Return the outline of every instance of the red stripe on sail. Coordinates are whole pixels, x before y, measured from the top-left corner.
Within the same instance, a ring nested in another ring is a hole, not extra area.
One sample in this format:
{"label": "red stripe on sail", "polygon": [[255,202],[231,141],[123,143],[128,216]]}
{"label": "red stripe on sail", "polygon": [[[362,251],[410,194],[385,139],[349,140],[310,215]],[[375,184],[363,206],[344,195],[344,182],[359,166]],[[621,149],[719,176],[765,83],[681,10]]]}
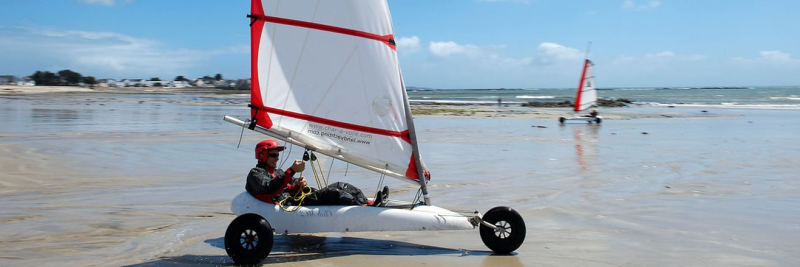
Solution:
{"label": "red stripe on sail", "polygon": [[411,143],[408,130],[400,131],[394,131],[359,125],[338,121],[323,118],[274,108],[262,106],[257,107],[259,110],[267,112],[313,122],[320,123],[337,127],[347,129],[363,132],[387,136],[399,138],[409,143]]}
{"label": "red stripe on sail", "polygon": [[[250,26],[251,30],[251,104],[256,107],[263,106],[263,103],[258,76],[258,59],[261,37],[263,30],[264,22],[260,20],[257,20]],[[268,129],[271,128],[272,124],[271,120],[266,112],[259,112],[255,109],[251,109],[251,117],[255,117],[258,125]],[[255,16],[263,16],[264,13],[262,4],[260,0],[253,0],[251,3],[251,14]]]}
{"label": "red stripe on sail", "polygon": [[387,45],[392,49],[396,51],[396,46],[393,39],[393,35],[381,35],[339,27],[328,25],[296,20],[263,15],[263,11],[262,14],[256,16],[261,20],[274,23],[294,26],[307,28],[331,32],[343,34],[375,40],[382,42]]}
{"label": "red stripe on sail", "polygon": [[589,60],[587,59],[586,58],[583,70],[581,75],[580,82],[577,93],[575,106],[573,110],[577,112],[580,111],[582,90],[585,82],[584,81],[587,69],[589,64]]}

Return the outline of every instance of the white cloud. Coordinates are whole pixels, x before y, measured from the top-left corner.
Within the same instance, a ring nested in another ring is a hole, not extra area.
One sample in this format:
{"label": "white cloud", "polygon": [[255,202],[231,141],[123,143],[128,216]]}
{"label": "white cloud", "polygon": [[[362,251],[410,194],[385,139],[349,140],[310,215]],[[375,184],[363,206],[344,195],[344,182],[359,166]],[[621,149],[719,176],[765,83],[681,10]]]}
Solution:
{"label": "white cloud", "polygon": [[761,51],[759,52],[760,58],[766,61],[775,62],[792,62],[793,60],[790,54],[775,50],[771,51]]}
{"label": "white cloud", "polygon": [[646,4],[640,4],[642,5],[637,4],[632,0],[626,0],[621,4],[621,8],[626,9],[644,10],[657,8],[661,6],[661,2],[659,1],[650,1]]}
{"label": "white cloud", "polygon": [[189,75],[190,71],[199,67],[213,56],[248,53],[249,49],[245,46],[231,47],[213,50],[169,49],[156,40],[140,38],[112,32],[94,32],[36,28],[0,28],[0,34],[7,37],[0,41],[4,51],[0,51],[0,57],[19,67],[27,65],[33,70],[57,71],[63,69],[69,69],[99,78],[104,77],[129,78],[140,77],[167,77],[181,75]]}
{"label": "white cloud", "polygon": [[398,52],[406,53],[411,53],[419,51],[421,49],[420,40],[417,36],[414,36],[410,37],[404,37],[397,39],[396,43],[398,48]]}
{"label": "white cloud", "polygon": [[115,0],[81,0],[81,2],[88,4],[94,4],[108,6],[112,6],[115,4]]}
{"label": "white cloud", "polygon": [[751,66],[767,66],[771,65],[773,66],[796,65],[800,65],[800,60],[794,59],[792,58],[791,54],[776,50],[771,50],[769,51],[759,51],[759,56],[751,59],[739,57],[736,57],[732,59],[733,62]]}
{"label": "white cloud", "polygon": [[675,53],[670,51],[662,51],[664,52],[660,52],[653,54],[648,54],[648,57],[664,57],[662,58],[674,57],[675,55]]}
{"label": "white cloud", "polygon": [[477,56],[482,53],[478,47],[474,45],[466,44],[468,45],[461,45],[451,41],[446,42],[429,42],[429,51],[434,55],[440,57],[447,57],[453,55],[463,54],[471,56]]}
{"label": "white cloud", "polygon": [[549,64],[558,63],[566,61],[572,61],[580,59],[584,57],[580,50],[573,48],[568,47],[554,43],[544,42],[539,45],[538,49],[538,53],[537,62],[543,64]]}

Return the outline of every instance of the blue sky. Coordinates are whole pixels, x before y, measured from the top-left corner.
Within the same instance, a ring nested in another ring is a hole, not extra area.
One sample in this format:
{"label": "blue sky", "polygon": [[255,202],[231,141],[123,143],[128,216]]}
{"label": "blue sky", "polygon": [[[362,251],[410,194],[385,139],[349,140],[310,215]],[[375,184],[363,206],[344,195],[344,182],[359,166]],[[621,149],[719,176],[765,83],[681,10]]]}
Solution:
{"label": "blue sky", "polygon": [[[588,40],[592,42],[590,57],[596,64],[597,85],[601,87],[724,86],[800,85],[800,26],[796,12],[800,10],[800,1],[756,0],[719,1],[715,0],[664,0],[654,1],[632,0],[389,0],[395,29],[401,68],[407,85],[434,88],[568,88],[576,86]],[[3,11],[0,17],[0,75],[29,75],[38,70],[55,72],[66,68],[99,78],[152,78],[171,79],[179,75],[193,78],[220,73],[227,78],[249,78],[249,37],[248,22],[249,0],[195,0],[191,1],[123,0],[0,0]]]}

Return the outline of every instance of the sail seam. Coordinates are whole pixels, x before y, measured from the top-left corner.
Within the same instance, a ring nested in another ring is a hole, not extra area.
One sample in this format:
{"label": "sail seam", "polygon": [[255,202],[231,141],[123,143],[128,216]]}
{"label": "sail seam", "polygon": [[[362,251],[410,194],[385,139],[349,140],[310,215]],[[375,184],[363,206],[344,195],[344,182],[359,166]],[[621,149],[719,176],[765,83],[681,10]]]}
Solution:
{"label": "sail seam", "polygon": [[379,41],[385,44],[395,51],[396,49],[396,45],[392,34],[382,36],[375,34],[351,29],[316,23],[304,21],[290,19],[264,15],[257,18],[272,23],[320,30],[354,36]]}
{"label": "sail seam", "polygon": [[359,125],[338,121],[295,112],[262,106],[258,108],[268,112],[280,115],[313,122],[320,123],[342,128],[364,132],[400,138],[410,143],[408,136],[408,130],[402,132],[394,131],[371,127]]}

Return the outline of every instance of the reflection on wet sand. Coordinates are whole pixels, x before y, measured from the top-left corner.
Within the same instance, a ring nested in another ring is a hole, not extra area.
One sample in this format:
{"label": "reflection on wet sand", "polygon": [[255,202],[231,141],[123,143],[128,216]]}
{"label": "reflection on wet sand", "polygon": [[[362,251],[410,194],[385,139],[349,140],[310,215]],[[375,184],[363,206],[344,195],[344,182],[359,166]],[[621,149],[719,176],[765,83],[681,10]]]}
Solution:
{"label": "reflection on wet sand", "polygon": [[599,124],[589,124],[585,125],[572,125],[573,136],[575,144],[576,156],[576,161],[578,165],[581,176],[584,176],[593,172],[592,168],[595,164],[598,153],[597,149],[598,145],[598,133],[600,126]]}
{"label": "reflection on wet sand", "polygon": [[[454,249],[396,241],[354,237],[330,237],[310,235],[276,235],[272,252],[261,264],[266,264],[290,262],[301,262],[341,257],[360,256],[454,256],[460,257],[477,256],[485,257],[481,266],[522,266],[518,259],[513,255],[493,255],[491,251],[477,251],[461,249]],[[157,260],[129,266],[155,266],[179,264],[205,265],[232,264],[230,258],[217,255],[183,255],[171,257],[163,257]],[[206,240],[205,243],[224,250],[224,237]],[[373,266],[398,266],[397,262],[389,261],[382,265],[369,264]]]}
{"label": "reflection on wet sand", "polygon": [[[78,110],[62,109],[44,109],[36,108],[32,109],[31,118],[33,123],[42,123],[51,122],[68,123],[80,119],[82,114]],[[91,112],[87,112],[87,116],[86,120],[91,120]]]}

